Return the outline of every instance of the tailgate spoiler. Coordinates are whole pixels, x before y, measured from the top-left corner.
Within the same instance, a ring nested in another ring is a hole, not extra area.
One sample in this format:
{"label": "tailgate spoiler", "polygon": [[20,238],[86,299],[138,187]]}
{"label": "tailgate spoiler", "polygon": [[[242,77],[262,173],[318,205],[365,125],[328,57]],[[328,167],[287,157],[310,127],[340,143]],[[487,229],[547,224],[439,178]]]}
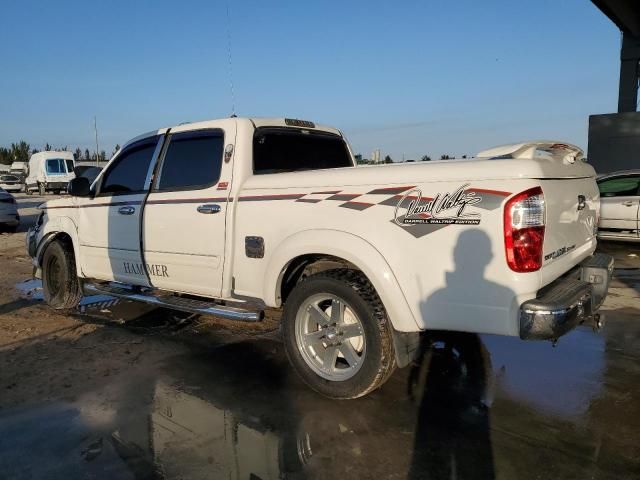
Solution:
{"label": "tailgate spoiler", "polygon": [[540,140],[499,146],[479,152],[476,156],[491,159],[507,159],[511,158],[516,159],[555,158],[561,159],[569,163],[573,163],[578,159],[585,160],[582,149],[574,145],[559,141],[547,140]]}

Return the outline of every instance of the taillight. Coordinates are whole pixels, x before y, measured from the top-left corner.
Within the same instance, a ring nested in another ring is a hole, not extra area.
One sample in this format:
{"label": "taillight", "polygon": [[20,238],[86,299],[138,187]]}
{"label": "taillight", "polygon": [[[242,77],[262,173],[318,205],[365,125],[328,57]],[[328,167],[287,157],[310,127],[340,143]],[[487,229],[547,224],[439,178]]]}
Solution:
{"label": "taillight", "polygon": [[504,231],[506,259],[511,270],[518,272],[531,272],[539,270],[542,265],[543,248],[545,229],[545,205],[543,191],[539,186],[520,193],[508,200],[504,209]]}

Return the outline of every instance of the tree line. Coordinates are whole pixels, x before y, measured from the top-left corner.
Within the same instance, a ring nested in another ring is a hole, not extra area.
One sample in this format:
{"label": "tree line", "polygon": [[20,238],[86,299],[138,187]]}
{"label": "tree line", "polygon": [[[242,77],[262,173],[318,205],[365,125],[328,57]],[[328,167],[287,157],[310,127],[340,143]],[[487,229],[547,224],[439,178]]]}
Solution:
{"label": "tree line", "polygon": [[[14,162],[28,162],[31,155],[41,151],[36,148],[31,148],[28,142],[21,140],[15,143],[11,143],[10,147],[6,147],[0,146],[0,164],[9,165]],[[96,156],[98,162],[104,162],[108,161],[107,154],[103,149],[97,156],[95,152],[90,152],[89,149],[82,150],[78,147],[73,151],[74,159],[78,161],[96,162]],[[49,151],[53,150],[60,151],[69,151],[68,146],[58,147],[54,148],[47,142],[43,151]],[[110,156],[112,156],[121,148],[117,144]]]}
{"label": "tree line", "polygon": [[[355,154],[356,164],[374,164],[371,160],[365,158],[360,154]],[[390,164],[395,162],[389,155],[386,155],[381,163]],[[440,155],[440,160],[444,160],[455,159],[455,156],[451,156],[447,154]],[[433,159],[428,155],[423,155],[419,161],[430,161]],[[462,155],[461,159],[468,159],[467,155]],[[405,160],[405,162],[413,162],[416,160]]]}

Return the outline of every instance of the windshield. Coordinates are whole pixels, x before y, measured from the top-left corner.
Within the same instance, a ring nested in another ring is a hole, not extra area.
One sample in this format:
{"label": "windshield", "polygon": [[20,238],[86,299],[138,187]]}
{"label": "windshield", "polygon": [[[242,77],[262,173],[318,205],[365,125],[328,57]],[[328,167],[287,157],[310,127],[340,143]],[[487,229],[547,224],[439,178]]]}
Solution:
{"label": "windshield", "polygon": [[48,159],[46,162],[46,170],[47,174],[66,174],[67,172],[65,167],[65,163],[63,159]]}
{"label": "windshield", "polygon": [[15,176],[11,175],[4,175],[0,176],[0,181],[8,181],[10,182],[15,181],[19,181],[19,178]]}

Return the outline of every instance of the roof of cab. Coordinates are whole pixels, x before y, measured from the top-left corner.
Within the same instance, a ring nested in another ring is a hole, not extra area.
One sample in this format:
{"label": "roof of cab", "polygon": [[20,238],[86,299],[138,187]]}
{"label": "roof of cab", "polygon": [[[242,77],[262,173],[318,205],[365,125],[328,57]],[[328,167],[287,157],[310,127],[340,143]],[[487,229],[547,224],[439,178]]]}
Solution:
{"label": "roof of cab", "polygon": [[[146,132],[135,137],[127,141],[123,146],[124,147],[153,136],[165,134],[170,130],[178,130],[182,132],[187,131],[219,127],[220,120],[228,120],[240,122],[249,122],[257,128],[262,127],[277,127],[300,128],[328,132],[343,136],[341,131],[333,127],[317,124],[313,122],[313,127],[307,126],[288,125],[287,121],[298,120],[282,117],[226,117],[228,118],[213,119],[194,122],[184,122],[170,127],[166,127]],[[310,121],[304,121],[306,124]]]}
{"label": "roof of cab", "polygon": [[[251,122],[256,128],[261,127],[282,127],[299,128],[324,131],[334,133],[338,135],[342,135],[340,131],[336,128],[324,125],[320,125],[313,122],[281,117],[231,117],[224,119],[214,119],[196,122],[187,122],[171,127],[173,129],[180,127],[180,130],[192,130],[208,128],[212,127],[217,122],[221,120],[235,120],[239,122]],[[163,132],[159,130],[154,132],[149,132],[146,136]],[[293,122],[300,122],[305,125],[292,125]],[[165,131],[168,129],[161,129]]]}

